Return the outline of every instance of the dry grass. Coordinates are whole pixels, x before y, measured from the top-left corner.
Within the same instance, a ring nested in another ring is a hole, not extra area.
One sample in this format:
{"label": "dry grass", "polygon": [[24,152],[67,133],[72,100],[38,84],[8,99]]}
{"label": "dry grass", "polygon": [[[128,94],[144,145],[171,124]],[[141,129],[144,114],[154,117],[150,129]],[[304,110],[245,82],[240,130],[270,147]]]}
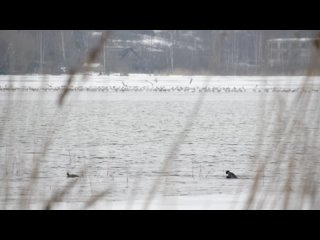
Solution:
{"label": "dry grass", "polygon": [[[42,145],[40,152],[42,154],[33,156],[32,171],[30,174],[30,179],[21,189],[19,200],[18,209],[29,209],[31,205],[32,196],[37,187],[37,183],[39,178],[39,173],[41,166],[45,161],[48,150],[54,140],[55,124],[56,119],[54,119],[47,125],[52,127],[46,134],[46,138]],[[70,91],[70,87],[74,81],[76,73],[82,73],[81,81],[87,81],[87,73],[91,71],[91,64],[95,61],[102,50],[106,42],[111,35],[111,31],[105,31],[102,36],[97,46],[90,50],[87,57],[82,66],[71,69],[64,89],[58,97],[57,102],[59,108],[56,111],[55,115],[61,114],[62,109],[65,104],[66,98]],[[54,203],[62,200],[70,191],[76,185],[77,181],[71,181],[62,189],[53,194],[51,198],[44,203],[44,209],[52,209]],[[8,97],[6,100],[5,107],[3,110],[2,116],[5,120],[3,122],[12,118],[11,111],[12,107],[11,91],[8,91]],[[10,179],[10,175],[3,176],[5,181],[3,186],[4,192],[4,199],[2,208],[6,210],[6,206],[9,201]],[[88,200],[84,207],[89,207],[109,192],[109,190],[102,192]],[[3,124],[0,134],[2,143],[3,139],[5,126]],[[6,157],[5,168],[7,168],[12,160]],[[9,88],[12,88],[12,82],[9,78]],[[43,84],[45,81],[47,75],[43,75]],[[85,168],[82,173],[85,174],[86,168]],[[64,118],[68,117],[65,114]]]}
{"label": "dry grass", "polygon": [[[319,136],[320,112],[318,106],[320,98],[319,93],[313,91],[315,88],[315,83],[312,77],[316,73],[320,66],[319,38],[314,41],[315,49],[312,64],[304,81],[300,87],[301,91],[295,93],[292,101],[280,94],[275,94],[269,99],[267,95],[261,99],[260,126],[259,138],[256,148],[258,168],[245,205],[245,209],[319,209],[319,180],[317,176],[319,169]],[[277,143],[264,157],[261,153],[265,151],[263,145],[268,145]],[[263,182],[265,172],[269,172],[270,181],[265,184]],[[268,136],[272,136],[271,140]]]}
{"label": "dry grass", "polygon": [[[205,91],[200,93],[198,99],[194,105],[190,115],[186,122],[186,123],[182,130],[176,137],[176,138],[168,152],[163,162],[162,169],[161,167],[161,172],[167,172],[170,168],[172,162],[175,158],[179,151],[179,149],[182,143],[183,143],[192,127],[200,109],[202,104],[203,103],[206,92]],[[161,176],[158,176],[155,180],[148,195],[144,204],[143,209],[148,209],[157,192],[159,189],[162,178]],[[208,84],[210,79],[208,78],[206,82],[205,81],[204,86],[205,88]]]}
{"label": "dry grass", "polygon": [[[271,99],[266,95],[262,95],[259,119],[260,125],[256,150],[256,163],[258,167],[244,209],[319,209],[319,180],[317,176],[319,169],[319,140],[320,112],[317,105],[320,99],[320,95],[309,90],[315,86],[311,78],[320,66],[320,40],[315,40],[314,45],[316,50],[310,68],[303,84],[300,88],[306,90],[295,93],[294,99],[290,102],[280,94],[274,94]],[[25,184],[20,193],[19,209],[29,209],[32,199],[24,196],[31,196],[36,189],[41,165],[45,161],[48,150],[54,139],[54,129],[48,132],[46,140],[42,144],[40,155],[34,156],[32,171],[30,175],[30,181]],[[70,92],[70,88],[74,82],[76,73],[82,73],[81,81],[87,81],[91,63],[94,63],[112,33],[108,31],[103,34],[98,45],[90,51],[82,66],[71,69],[65,87],[57,99],[58,111],[62,109]],[[205,92],[201,92],[193,107],[192,111],[183,128],[176,137],[163,161],[161,172],[167,172],[179,151],[181,145],[186,138],[198,114],[204,99]],[[63,200],[77,184],[78,179],[70,182],[61,189],[53,194],[43,205],[46,210],[54,209],[55,204]],[[143,209],[149,209],[157,193],[160,189],[163,177],[158,176],[153,183],[144,204]],[[112,192],[108,188],[94,195],[84,203],[83,209],[88,209]],[[4,176],[4,204],[1,208],[6,209],[9,198],[10,180],[9,176]],[[9,90],[7,101],[1,117],[11,119],[11,106],[12,102]],[[265,152],[264,144],[277,143],[275,147],[265,155],[261,154]],[[127,207],[129,208],[135,197],[134,191],[129,197]],[[133,184],[133,191],[142,181],[138,176]],[[264,183],[265,172],[270,172],[269,182]],[[5,169],[9,168],[11,159],[5,158]],[[4,134],[5,125],[0,130],[0,143]],[[180,69],[176,74],[189,73]],[[81,171],[82,176],[86,173],[87,166]],[[272,134],[272,138],[266,137]]]}

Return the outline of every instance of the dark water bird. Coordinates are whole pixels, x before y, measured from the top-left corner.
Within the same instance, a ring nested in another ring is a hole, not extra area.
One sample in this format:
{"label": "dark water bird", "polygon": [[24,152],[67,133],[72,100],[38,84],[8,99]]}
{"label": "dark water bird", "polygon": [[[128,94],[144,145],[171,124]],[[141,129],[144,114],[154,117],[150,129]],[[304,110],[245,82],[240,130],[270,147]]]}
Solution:
{"label": "dark water bird", "polygon": [[69,172],[67,172],[67,177],[70,178],[77,178],[80,176],[73,174],[69,174]]}
{"label": "dark water bird", "polygon": [[228,178],[233,179],[238,178],[236,175],[228,170],[226,172],[227,176],[225,177]]}

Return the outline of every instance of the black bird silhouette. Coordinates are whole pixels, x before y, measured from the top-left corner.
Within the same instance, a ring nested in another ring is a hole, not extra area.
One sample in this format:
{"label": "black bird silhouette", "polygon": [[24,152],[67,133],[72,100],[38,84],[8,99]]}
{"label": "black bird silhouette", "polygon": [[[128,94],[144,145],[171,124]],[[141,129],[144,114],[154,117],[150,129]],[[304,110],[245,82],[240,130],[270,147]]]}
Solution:
{"label": "black bird silhouette", "polygon": [[226,172],[227,175],[226,178],[238,178],[236,175],[228,170]]}
{"label": "black bird silhouette", "polygon": [[69,172],[67,172],[67,177],[70,178],[76,178],[80,176],[73,174],[69,174]]}

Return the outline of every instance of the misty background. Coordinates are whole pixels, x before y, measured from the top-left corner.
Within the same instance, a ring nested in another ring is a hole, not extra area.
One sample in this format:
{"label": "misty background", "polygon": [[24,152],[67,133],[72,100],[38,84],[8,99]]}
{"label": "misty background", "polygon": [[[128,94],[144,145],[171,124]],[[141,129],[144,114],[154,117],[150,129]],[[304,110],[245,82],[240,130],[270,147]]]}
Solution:
{"label": "misty background", "polygon": [[[113,30],[111,37],[105,45],[97,60],[92,66],[93,71],[103,74],[118,73],[124,74],[131,73],[207,75],[305,75],[312,57],[311,53],[314,49],[314,40],[318,31],[313,30],[185,30]],[[67,73],[70,68],[79,66],[83,61],[88,53],[99,41],[103,32],[99,30],[0,30],[0,74],[60,74]]]}

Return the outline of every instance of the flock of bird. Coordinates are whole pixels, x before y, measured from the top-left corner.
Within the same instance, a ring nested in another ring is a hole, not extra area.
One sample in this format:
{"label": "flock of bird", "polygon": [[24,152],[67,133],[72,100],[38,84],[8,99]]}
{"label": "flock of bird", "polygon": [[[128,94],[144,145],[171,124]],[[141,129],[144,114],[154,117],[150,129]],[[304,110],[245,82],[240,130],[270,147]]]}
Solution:
{"label": "flock of bird", "polygon": [[[86,87],[82,86],[72,87],[72,86],[67,88],[71,91],[78,91],[111,92],[142,91],[165,92],[201,92],[224,93],[242,93],[246,92],[263,93],[278,93],[282,92],[286,93],[303,92],[320,92],[320,89],[314,88],[302,88],[268,87],[257,87],[259,86],[245,88],[244,86],[238,87],[226,87],[208,86],[202,87],[196,86],[192,86],[192,78],[188,86],[156,86],[152,81],[146,80],[147,85],[137,86],[130,86],[122,80],[121,85],[115,86],[90,86]],[[26,87],[28,86],[21,87],[17,87],[9,86],[5,85],[4,87],[0,86],[0,91],[60,91],[65,90],[66,86],[53,86],[49,85],[44,87]]]}

